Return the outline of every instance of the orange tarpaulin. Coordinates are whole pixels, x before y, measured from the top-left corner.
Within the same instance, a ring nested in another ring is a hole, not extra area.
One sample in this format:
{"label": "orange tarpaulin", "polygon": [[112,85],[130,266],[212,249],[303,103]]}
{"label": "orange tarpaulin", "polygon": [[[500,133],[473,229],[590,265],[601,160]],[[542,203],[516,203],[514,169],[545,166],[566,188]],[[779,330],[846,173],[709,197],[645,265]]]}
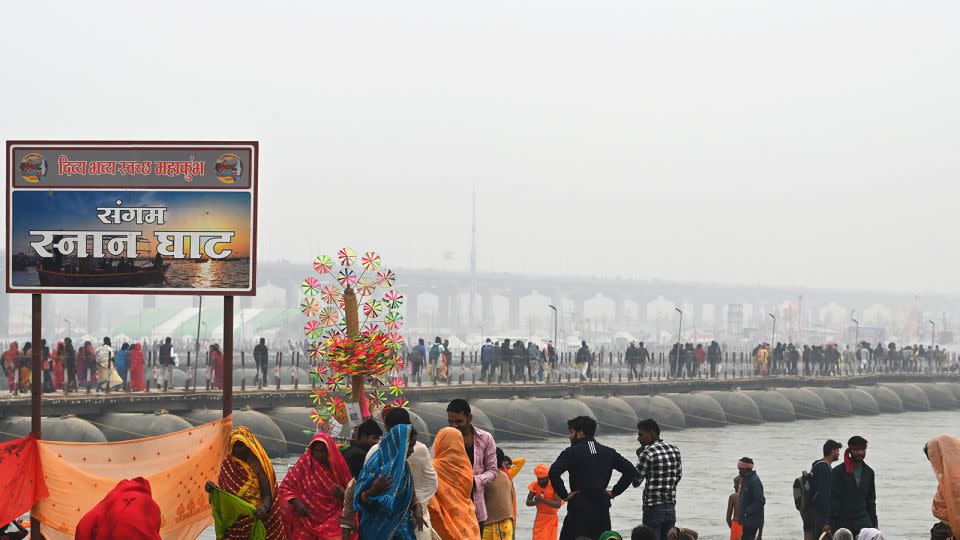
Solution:
{"label": "orange tarpaulin", "polygon": [[227,450],[227,441],[231,428],[231,417],[162,436],[110,443],[75,443],[38,441],[44,477],[50,496],[33,507],[33,515],[40,519],[44,536],[52,540],[72,538],[79,520],[114,488],[119,481],[134,476],[142,476],[150,482],[153,498],[161,509],[161,536],[166,540],[194,539],[213,522],[210,506],[204,486],[207,480],[215,481]]}
{"label": "orange tarpaulin", "polygon": [[27,437],[0,444],[0,527],[28,512],[37,500],[47,496],[47,488],[44,483],[36,438],[32,435]]}

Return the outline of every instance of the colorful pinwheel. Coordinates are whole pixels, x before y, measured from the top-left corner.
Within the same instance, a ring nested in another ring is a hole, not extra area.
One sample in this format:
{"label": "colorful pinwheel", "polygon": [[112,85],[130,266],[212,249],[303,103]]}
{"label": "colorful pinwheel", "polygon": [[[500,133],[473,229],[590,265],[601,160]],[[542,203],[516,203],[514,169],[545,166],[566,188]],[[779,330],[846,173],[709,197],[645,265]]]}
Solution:
{"label": "colorful pinwheel", "polygon": [[325,255],[321,255],[316,257],[313,264],[314,270],[320,274],[328,274],[333,267],[334,262],[329,256]]}
{"label": "colorful pinwheel", "polygon": [[398,310],[403,303],[404,296],[397,291],[392,289],[385,293],[383,298],[388,308],[392,310]]}
{"label": "colorful pinwheel", "polygon": [[302,282],[301,287],[302,292],[305,296],[310,297],[317,295],[319,291],[320,283],[316,278],[308,277]]}
{"label": "colorful pinwheel", "polygon": [[320,302],[314,297],[307,297],[301,302],[300,306],[301,312],[307,317],[312,317],[316,316],[319,311],[320,307]]}
{"label": "colorful pinwheel", "polygon": [[381,260],[380,256],[376,253],[371,251],[364,254],[361,259],[361,265],[365,270],[370,271],[378,269],[381,267]]}

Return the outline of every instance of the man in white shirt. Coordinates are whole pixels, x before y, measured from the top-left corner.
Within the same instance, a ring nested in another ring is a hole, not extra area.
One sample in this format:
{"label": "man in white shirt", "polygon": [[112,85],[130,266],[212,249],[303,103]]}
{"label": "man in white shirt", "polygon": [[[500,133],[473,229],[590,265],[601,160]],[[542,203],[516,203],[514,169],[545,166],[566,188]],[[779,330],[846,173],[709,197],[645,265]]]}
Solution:
{"label": "man in white shirt", "polygon": [[[424,444],[418,441],[415,445],[413,452],[407,460],[410,466],[416,500],[423,510],[423,516],[426,526],[421,530],[415,530],[417,540],[429,540],[438,538],[431,528],[429,513],[426,509],[430,499],[435,495],[438,487],[438,481],[429,450]],[[404,424],[411,424],[409,412],[402,408],[393,408],[385,412],[383,417],[386,431],[397,425]],[[367,453],[365,463],[379,450],[379,443],[372,446]]]}

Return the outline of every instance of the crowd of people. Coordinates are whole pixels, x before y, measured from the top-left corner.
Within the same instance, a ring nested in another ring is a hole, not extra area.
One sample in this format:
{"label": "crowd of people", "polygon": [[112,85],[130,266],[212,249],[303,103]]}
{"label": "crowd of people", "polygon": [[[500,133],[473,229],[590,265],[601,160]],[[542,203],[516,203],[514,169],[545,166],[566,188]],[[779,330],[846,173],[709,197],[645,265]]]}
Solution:
{"label": "crowd of people", "polygon": [[[313,540],[512,540],[516,539],[518,495],[514,480],[526,462],[507,456],[491,434],[474,424],[469,402],[454,398],[446,408],[448,426],[436,432],[430,449],[423,443],[406,408],[386,408],[378,421],[370,418],[356,426],[348,443],[341,444],[320,430],[279,483],[272,462],[256,436],[244,426],[230,432],[227,453],[214,480],[205,483],[218,539]],[[532,540],[622,540],[623,536],[614,530],[610,515],[611,506],[627,489],[643,487],[639,523],[617,524],[631,529],[630,540],[697,540],[701,533],[681,525],[676,509],[678,485],[684,477],[681,449],[663,439],[657,421],[646,418],[637,424],[637,463],[596,440],[597,421],[582,415],[567,421],[570,444],[552,463],[534,466],[535,479],[518,499],[537,510],[532,530]],[[868,440],[854,434],[844,445],[828,439],[808,471],[794,481],[794,500],[802,518],[804,539],[883,540],[877,512],[876,473],[867,462]],[[161,516],[146,479],[136,478],[122,481],[78,523],[77,538],[159,539]],[[930,440],[923,450],[939,483],[931,508],[936,522],[929,533],[932,540],[955,540],[954,530],[960,530],[960,438],[943,434]],[[764,533],[766,500],[763,483],[754,460],[745,455],[737,461],[732,493],[728,497],[726,520],[731,540],[760,540]],[[25,529],[17,522],[0,529],[2,537],[23,538]],[[566,514],[561,525],[558,511],[566,505]]]}
{"label": "crowd of people", "polygon": [[[251,539],[251,531],[263,530],[259,538],[324,539],[473,540],[516,539],[518,494],[513,481],[525,463],[508,457],[489,433],[474,424],[469,402],[455,398],[447,407],[448,426],[436,433],[430,450],[422,443],[405,408],[386,409],[381,424],[370,418],[357,426],[349,443],[340,447],[325,433],[318,433],[279,486],[269,460],[256,438],[244,428],[235,429],[218,481],[207,483],[220,538]],[[562,450],[553,463],[534,466],[535,480],[518,499],[536,510],[532,540],[609,540],[623,537],[612,529],[610,510],[614,501],[628,489],[643,487],[640,523],[629,524],[632,540],[688,540],[700,538],[698,531],[677,525],[677,487],[683,477],[683,459],[679,447],[662,439],[659,424],[651,418],[637,424],[637,463],[595,440],[597,421],[585,415],[567,421],[570,446]],[[829,439],[807,473],[795,481],[794,495],[801,515],[804,539],[875,540],[884,538],[877,514],[875,473],[866,461],[868,441],[855,434],[844,445]],[[933,504],[934,526],[930,538],[947,540],[960,525],[960,439],[944,434],[931,440],[924,449],[939,483]],[[754,540],[763,538],[766,498],[756,462],[746,455],[737,461],[726,517],[731,540]],[[566,514],[561,525],[558,511],[566,505]]]}
{"label": "crowd of people", "polygon": [[[92,392],[120,391],[139,392],[147,390],[149,381],[152,377],[154,386],[167,390],[174,386],[174,370],[181,361],[171,338],[155,342],[132,343],[124,342],[116,347],[109,336],[95,346],[89,339],[77,348],[70,337],[66,337],[52,348],[45,339],[40,340],[41,385],[42,393],[87,391]],[[28,341],[22,347],[14,340],[2,354],[2,369],[10,394],[31,393],[34,345]],[[222,388],[224,373],[223,354],[218,343],[210,343],[206,348],[205,362],[211,388]],[[267,351],[261,339],[261,344],[254,348],[254,355],[266,379]],[[155,374],[148,373],[147,352],[155,361]]]}

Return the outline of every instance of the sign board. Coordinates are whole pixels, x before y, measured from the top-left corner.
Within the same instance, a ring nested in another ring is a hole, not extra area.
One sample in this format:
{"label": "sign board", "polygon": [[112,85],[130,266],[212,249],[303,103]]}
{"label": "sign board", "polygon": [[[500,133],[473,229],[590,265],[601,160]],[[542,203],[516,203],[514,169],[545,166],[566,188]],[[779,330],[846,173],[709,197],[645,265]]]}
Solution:
{"label": "sign board", "polygon": [[7,170],[6,291],[27,293],[255,295],[258,142],[126,142],[8,141],[6,147]]}

